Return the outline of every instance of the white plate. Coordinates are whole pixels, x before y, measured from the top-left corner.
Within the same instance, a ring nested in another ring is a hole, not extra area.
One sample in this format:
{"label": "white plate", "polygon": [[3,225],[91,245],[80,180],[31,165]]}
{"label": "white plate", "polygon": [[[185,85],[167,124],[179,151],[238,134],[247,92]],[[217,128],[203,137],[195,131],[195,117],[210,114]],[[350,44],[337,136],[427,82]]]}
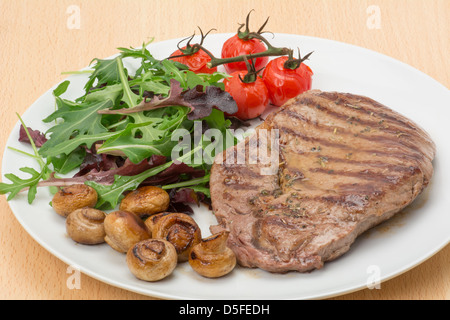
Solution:
{"label": "white plate", "polygon": [[[257,269],[246,269],[238,267],[228,276],[218,279],[205,279],[193,272],[187,263],[180,264],[172,275],[160,282],[149,283],[138,280],[129,272],[125,262],[125,256],[114,251],[108,245],[86,246],[76,244],[66,235],[64,219],[55,214],[49,206],[50,195],[47,189],[40,189],[32,206],[27,203],[25,193],[8,202],[18,220],[29,234],[46,249],[64,262],[77,268],[85,274],[114,286],[150,296],[169,299],[318,299],[342,294],[365,288],[378,280],[383,281],[403,273],[429,258],[450,241],[450,166],[450,149],[447,142],[450,113],[450,95],[449,90],[428,76],[405,64],[373,51],[333,41],[296,35],[276,34],[272,41],[274,46],[300,47],[303,53],[314,51],[308,63],[314,72],[313,88],[324,90],[348,92],[368,96],[411,118],[428,131],[437,145],[437,156],[434,162],[435,174],[427,190],[403,213],[358,238],[347,254],[332,262],[326,263],[323,269],[308,273],[273,274]],[[49,128],[40,121],[54,110],[54,100],[50,89],[28,109],[23,116],[25,123],[35,129]],[[32,159],[5,148],[2,173],[19,173],[19,167],[35,165]],[[158,58],[165,58],[175,49],[179,39],[150,44],[150,52]],[[63,97],[73,99],[81,95],[87,75],[73,75],[68,78],[72,83]],[[215,217],[202,206],[194,214],[205,236],[209,234],[209,225],[215,224]],[[221,45],[231,34],[208,35],[205,44],[216,56],[220,56]],[[17,142],[19,126],[18,122],[6,145],[24,149],[24,145]]]}

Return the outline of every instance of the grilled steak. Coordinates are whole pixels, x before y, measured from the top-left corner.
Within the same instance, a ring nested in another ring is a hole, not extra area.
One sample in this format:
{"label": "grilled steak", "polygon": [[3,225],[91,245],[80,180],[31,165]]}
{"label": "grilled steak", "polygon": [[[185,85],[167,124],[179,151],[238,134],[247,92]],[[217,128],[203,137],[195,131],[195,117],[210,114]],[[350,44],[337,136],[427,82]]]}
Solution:
{"label": "grilled steak", "polygon": [[[303,272],[321,268],[325,261],[333,260],[346,252],[359,234],[391,217],[413,201],[428,184],[433,173],[432,161],[435,154],[435,146],[427,133],[410,120],[375,101],[366,97],[334,92],[323,92],[313,90],[298,96],[273,113],[256,129],[256,133],[223,153],[223,157],[217,157],[212,169],[210,184],[213,211],[219,224],[210,227],[212,233],[225,229],[230,231],[228,245],[236,254],[240,265],[247,267],[258,267],[269,271],[282,273],[293,270]],[[278,162],[272,175],[267,173],[271,163],[257,161],[261,151],[276,154]],[[279,133],[279,152],[261,135],[262,129]]]}

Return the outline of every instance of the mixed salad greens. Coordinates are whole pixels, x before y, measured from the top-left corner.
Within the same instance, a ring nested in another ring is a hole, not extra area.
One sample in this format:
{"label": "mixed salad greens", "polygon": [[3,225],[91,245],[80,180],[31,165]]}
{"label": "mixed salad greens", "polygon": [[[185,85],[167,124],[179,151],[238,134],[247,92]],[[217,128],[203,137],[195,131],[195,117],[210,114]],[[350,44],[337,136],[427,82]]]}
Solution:
{"label": "mixed salad greens", "polygon": [[[169,59],[157,60],[149,51],[145,42],[141,48],[118,48],[120,54],[110,59],[94,59],[83,95],[73,101],[61,97],[71,85],[69,80],[62,82],[53,92],[56,103],[55,111],[43,119],[44,123],[53,124],[47,132],[43,133],[27,127],[21,118],[20,141],[32,144],[34,154],[27,154],[37,160],[41,171],[28,167],[20,168],[23,172],[29,174],[30,178],[21,178],[11,173],[4,175],[11,183],[0,182],[0,195],[9,193],[8,200],[13,199],[20,191],[28,190],[28,203],[33,203],[38,187],[47,186],[54,188],[79,183],[86,183],[97,191],[99,200],[97,207],[105,210],[114,209],[126,191],[133,190],[142,185],[158,185],[170,192],[173,206],[207,200],[209,196],[209,174],[214,157],[229,144],[234,145],[237,141],[230,129],[232,122],[228,116],[237,111],[236,103],[229,93],[225,92],[222,81],[228,75],[220,72],[209,74],[194,73],[185,65]],[[139,66],[133,73],[126,63],[130,59],[138,61]],[[209,128],[219,132],[222,138],[212,137]],[[66,176],[75,171],[74,176]]]}
{"label": "mixed salad greens", "polygon": [[[63,81],[53,92],[56,103],[55,111],[42,120],[50,126],[45,134],[27,127],[19,115],[21,123],[19,140],[32,144],[34,155],[12,148],[35,159],[40,164],[40,170],[28,167],[19,169],[31,177],[21,178],[11,173],[3,175],[12,183],[0,182],[0,194],[9,194],[8,200],[13,199],[19,192],[28,190],[28,201],[31,205],[40,186],[49,186],[54,193],[60,187],[76,184],[87,184],[98,192],[97,208],[106,210],[115,208],[125,193],[145,185],[156,185],[168,190],[171,201],[168,211],[192,212],[189,203],[207,202],[210,197],[209,186],[210,172],[215,156],[238,142],[231,126],[246,125],[246,121],[259,117],[270,105],[279,106],[285,101],[311,88],[312,70],[303,63],[311,54],[298,58],[294,58],[292,49],[274,47],[262,35],[268,18],[257,32],[249,32],[249,12],[245,24],[240,24],[237,33],[223,44],[222,57],[217,59],[202,43],[206,36],[199,27],[201,34],[200,43],[190,44],[195,34],[183,40],[177,45],[178,49],[165,59],[156,59],[149,51],[147,42],[140,48],[118,48],[119,52],[115,57],[108,59],[95,59],[91,62],[92,68],[74,73],[89,73],[82,95],[74,100],[62,98],[70,85],[70,80]],[[223,65],[228,73],[217,72],[217,65]],[[230,69],[235,63],[241,66],[235,70]],[[187,44],[182,49],[179,44],[185,40]],[[133,67],[126,63],[131,61],[136,62]],[[268,57],[279,56],[269,62]],[[67,178],[74,171],[74,175]]]}

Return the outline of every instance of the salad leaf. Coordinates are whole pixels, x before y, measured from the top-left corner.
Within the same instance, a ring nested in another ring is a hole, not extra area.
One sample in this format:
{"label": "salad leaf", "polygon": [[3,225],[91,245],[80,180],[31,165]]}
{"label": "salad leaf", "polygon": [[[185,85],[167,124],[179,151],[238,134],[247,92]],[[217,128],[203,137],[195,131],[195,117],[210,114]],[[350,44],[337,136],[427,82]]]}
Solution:
{"label": "salad leaf", "polygon": [[163,110],[155,110],[147,113],[141,112],[131,115],[135,123],[129,123],[125,129],[105,141],[97,151],[100,153],[107,153],[119,150],[133,162],[137,163],[153,155],[163,155],[170,158],[172,148],[179,142],[172,140],[172,134],[174,130],[182,128],[189,129],[193,124],[186,120],[187,109],[182,107],[171,107]]}
{"label": "salad leaf", "polygon": [[188,165],[183,162],[172,163],[169,167],[160,173],[147,179],[142,182],[142,185],[164,185],[176,183],[181,181],[186,175],[189,179],[193,178],[204,177],[206,171],[202,169],[192,167]]}
{"label": "salad leaf", "polygon": [[203,118],[209,116],[214,108],[218,109],[226,113],[231,114],[236,113],[238,109],[237,105],[235,101],[229,93],[217,87],[211,86],[207,86],[205,91],[199,90],[198,86],[194,89],[189,90],[183,95],[183,99],[188,102],[187,103],[191,105],[191,111],[188,115],[188,119],[192,120],[197,119]]}
{"label": "salad leaf", "polygon": [[39,151],[40,154],[45,157],[49,149],[59,144],[69,140],[73,135],[96,134],[108,131],[101,123],[101,116],[96,112],[99,110],[110,107],[113,103],[109,100],[99,102],[78,104],[67,100],[56,97],[58,108],[59,109],[46,118],[42,121],[47,123],[60,118],[64,119],[64,122],[57,124],[49,129],[46,133],[51,133],[50,139],[43,144]]}
{"label": "salad leaf", "polygon": [[0,183],[0,194],[10,193],[7,199],[8,201],[12,199],[20,192],[25,189],[28,189],[28,202],[31,204],[35,197],[37,190],[37,186],[38,182],[42,179],[45,174],[45,169],[39,172],[32,168],[28,167],[23,167],[18,170],[27,173],[32,176],[27,179],[23,179],[11,173],[5,174],[5,178],[6,178],[12,182],[11,184],[4,183]]}
{"label": "salad leaf", "polygon": [[97,61],[93,68],[94,70],[90,76],[84,88],[87,94],[96,82],[97,87],[104,85],[109,85],[121,82],[120,81],[120,78],[116,59],[93,59],[91,62]]}
{"label": "salad leaf", "polygon": [[99,141],[103,141],[116,135],[117,135],[117,132],[104,132],[96,134],[86,135],[79,135],[69,140],[60,142],[60,143],[48,148],[41,148],[39,151],[42,156],[47,157],[53,157],[64,154],[67,155],[82,145],[86,146],[87,148],[91,148],[93,144]]}
{"label": "salad leaf", "polygon": [[143,92],[150,92],[154,94],[163,95],[167,95],[169,92],[170,88],[168,85],[161,83],[163,82],[148,80],[144,80],[140,82],[137,82],[137,84]]}
{"label": "salad leaf", "polygon": [[132,190],[136,189],[144,180],[164,170],[170,166],[172,162],[169,162],[161,165],[138,174],[133,176],[125,176],[115,175],[114,182],[110,185],[101,184],[97,182],[91,181],[87,181],[86,184],[90,186],[96,190],[99,196],[98,201],[96,205],[97,208],[101,208],[105,210],[112,209],[116,207],[122,196],[125,191]]}
{"label": "salad leaf", "polygon": [[50,170],[47,163],[44,160],[39,154],[31,133],[18,113],[17,115],[25,134],[28,138],[27,142],[29,142],[33,148],[34,154],[29,154],[20,150],[9,147],[12,149],[29,156],[36,160],[42,170],[39,172],[35,169],[28,167],[23,167],[18,170],[29,174],[31,177],[27,179],[23,179],[11,173],[5,174],[5,177],[13,183],[8,184],[0,181],[0,194],[4,194],[9,193],[7,200],[11,200],[21,191],[28,189],[28,203],[32,203],[35,198],[39,181],[48,178],[50,174]]}
{"label": "salad leaf", "polygon": [[[29,127],[27,127],[28,133],[30,134],[31,138],[34,142],[36,147],[41,147],[47,140],[44,134],[38,130],[34,130]],[[27,133],[23,125],[21,125],[19,131],[19,141],[22,142],[31,143],[31,141],[27,134]]]}
{"label": "salad leaf", "polygon": [[196,86],[195,88],[183,91],[181,83],[176,80],[172,79],[171,82],[169,97],[163,97],[157,96],[147,102],[145,100],[135,107],[133,108],[124,108],[116,110],[100,110],[99,114],[132,114],[144,111],[152,110],[168,106],[178,105],[190,108],[190,111],[187,117],[190,120],[196,120],[208,116],[213,108],[216,108],[229,114],[237,112],[237,105],[236,103],[229,93],[215,86],[207,86],[204,91],[202,86]]}
{"label": "salad leaf", "polygon": [[50,162],[53,166],[55,171],[61,174],[67,174],[73,170],[79,167],[83,162],[86,155],[86,151],[85,148],[79,147],[74,150],[68,154],[62,154],[53,157],[49,157]]}
{"label": "salad leaf", "polygon": [[162,156],[152,156],[152,157],[143,161],[138,164],[133,163],[127,159],[121,167],[98,171],[94,168],[88,169],[87,172],[82,172],[85,170],[80,170],[76,175],[70,178],[55,178],[53,175],[45,180],[39,182],[38,186],[52,186],[63,187],[75,184],[83,184],[89,181],[104,185],[109,185],[113,184],[115,180],[115,176],[133,176],[160,165],[166,163],[166,158]]}
{"label": "salad leaf", "polygon": [[[150,43],[154,40],[152,39],[147,43],[143,43],[141,48],[122,48],[124,47],[117,48],[121,51],[119,55],[123,58],[132,58],[141,60],[141,66],[137,69],[135,73],[135,77],[141,76],[144,78],[143,74],[150,72],[155,75],[164,75],[165,72],[162,69],[162,65],[159,60],[155,59],[146,47]],[[180,69],[187,69],[187,67],[181,64],[177,63],[176,62],[176,66]]]}
{"label": "salad leaf", "polygon": [[171,201],[175,203],[187,203],[200,205],[200,202],[199,197],[197,193],[194,189],[188,188],[181,188],[183,189],[176,190],[174,194],[171,198]]}
{"label": "salad leaf", "polygon": [[88,103],[93,102],[98,102],[105,101],[109,100],[113,102],[113,104],[116,104],[117,100],[122,96],[123,90],[122,84],[113,84],[115,85],[106,86],[92,91],[84,97],[84,102]]}
{"label": "salad leaf", "polygon": [[53,95],[55,96],[59,96],[66,92],[68,88],[69,84],[70,86],[70,81],[66,81],[68,80],[61,82],[53,91]]}
{"label": "salad leaf", "polygon": [[[162,139],[154,139],[162,142],[158,144],[153,139],[151,144],[144,139],[134,137],[134,135],[130,133],[136,129],[143,128],[147,129],[152,123],[142,123],[140,124],[129,124],[126,129],[109,139],[100,146],[98,150],[99,153],[103,153],[114,152],[115,150],[119,150],[134,163],[137,163],[153,155],[163,155],[165,156],[170,155],[170,151],[174,144]],[[151,132],[151,130],[147,130],[145,131]]]}
{"label": "salad leaf", "polygon": [[91,149],[83,148],[86,150],[86,154],[79,168],[78,172],[73,177],[79,177],[85,175],[89,173],[97,173],[103,171],[109,171],[118,169],[120,167],[124,167],[125,161],[115,156],[108,155],[104,154],[98,154],[94,147],[91,151]]}
{"label": "salad leaf", "polygon": [[138,102],[140,99],[139,95],[138,95],[131,91],[129,84],[127,79],[126,70],[123,65],[123,63],[121,57],[117,57],[116,59],[117,67],[123,91],[123,93],[121,101],[122,101],[130,108],[134,107]]}
{"label": "salad leaf", "polygon": [[[230,95],[224,91],[222,80],[228,76],[224,73],[198,74],[188,70],[187,66],[169,59],[159,60],[154,58],[144,44],[142,48],[119,48],[120,53],[112,59],[93,59],[94,64],[84,88],[84,94],[73,101],[61,97],[71,83],[63,81],[53,92],[56,105],[55,111],[43,119],[44,123],[54,123],[44,135],[25,126],[26,136],[22,133],[22,141],[30,140],[36,155],[27,154],[40,162],[41,172],[25,167],[20,170],[32,176],[26,179],[10,174],[4,176],[13,183],[0,183],[0,193],[10,193],[8,199],[12,199],[21,191],[28,189],[29,202],[33,201],[38,186],[62,187],[73,184],[87,184],[96,189],[99,197],[98,207],[113,209],[117,205],[124,193],[145,184],[158,185],[169,191],[173,198],[169,210],[189,211],[185,203],[190,203],[194,196],[193,191],[201,201],[210,196],[208,182],[213,156],[226,145],[221,143],[224,139],[216,139],[206,129],[214,129],[233,143],[237,142],[229,130],[231,123],[225,116],[237,112],[237,105]],[[179,128],[189,137],[181,149],[174,149],[181,142],[173,135]],[[135,71],[125,67],[126,59],[140,59],[140,64]],[[56,173],[66,175],[75,170],[76,174],[71,177],[57,177]],[[190,159],[204,154],[198,162]],[[174,151],[187,152],[179,157]],[[198,130],[199,125],[205,126],[204,130]]]}

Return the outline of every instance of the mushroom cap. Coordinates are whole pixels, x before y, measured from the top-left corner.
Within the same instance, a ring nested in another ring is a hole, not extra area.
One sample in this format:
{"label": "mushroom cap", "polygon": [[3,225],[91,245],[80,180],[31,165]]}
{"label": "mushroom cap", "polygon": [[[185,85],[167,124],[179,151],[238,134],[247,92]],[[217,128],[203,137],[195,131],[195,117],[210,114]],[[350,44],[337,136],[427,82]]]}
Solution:
{"label": "mushroom cap", "polygon": [[165,278],[173,272],[177,264],[177,254],[173,245],[168,241],[161,239],[147,239],[137,243],[128,250],[126,257],[127,264],[131,272],[139,279],[147,281],[158,281]]}
{"label": "mushroom cap", "polygon": [[156,223],[159,219],[166,215],[172,214],[174,212],[162,212],[150,216],[146,218],[144,222],[148,230],[153,234],[153,230]]}
{"label": "mushroom cap", "polygon": [[142,220],[134,214],[123,210],[119,210],[107,214],[104,222],[105,234],[106,232],[105,240],[111,247],[117,251],[124,253],[128,251],[128,249],[138,242],[151,237],[150,233]]}
{"label": "mushroom cap", "polygon": [[105,233],[104,224],[105,214],[104,212],[93,208],[85,207],[86,208],[81,208],[74,211],[69,214],[66,219],[66,230],[71,239],[79,243],[90,245],[102,243],[104,242]]}
{"label": "mushroom cap", "polygon": [[154,219],[154,223],[152,233],[153,238],[162,239],[166,240],[173,244],[177,252],[178,258],[178,262],[183,262],[189,260],[189,254],[193,246],[199,243],[202,238],[200,228],[192,217],[184,213],[171,213],[169,214],[162,214]]}
{"label": "mushroom cap", "polygon": [[148,216],[161,212],[165,211],[169,208],[170,199],[169,195],[166,191],[161,188],[154,186],[145,186],[137,189],[128,193],[121,201],[119,209],[122,210],[131,212],[137,215],[142,218]]}
{"label": "mushroom cap", "polygon": [[230,248],[225,245],[229,235],[229,231],[224,231],[212,235],[204,239],[198,244],[193,247],[189,256],[189,263],[196,273],[208,278],[216,278],[221,277],[231,272],[236,265],[236,257],[234,253]]}
{"label": "mushroom cap", "polygon": [[52,206],[55,211],[61,216],[66,217],[72,212],[78,209],[86,207],[93,207],[96,205],[98,198],[97,192],[91,187],[84,184],[76,184],[60,189],[53,197],[52,202]]}

